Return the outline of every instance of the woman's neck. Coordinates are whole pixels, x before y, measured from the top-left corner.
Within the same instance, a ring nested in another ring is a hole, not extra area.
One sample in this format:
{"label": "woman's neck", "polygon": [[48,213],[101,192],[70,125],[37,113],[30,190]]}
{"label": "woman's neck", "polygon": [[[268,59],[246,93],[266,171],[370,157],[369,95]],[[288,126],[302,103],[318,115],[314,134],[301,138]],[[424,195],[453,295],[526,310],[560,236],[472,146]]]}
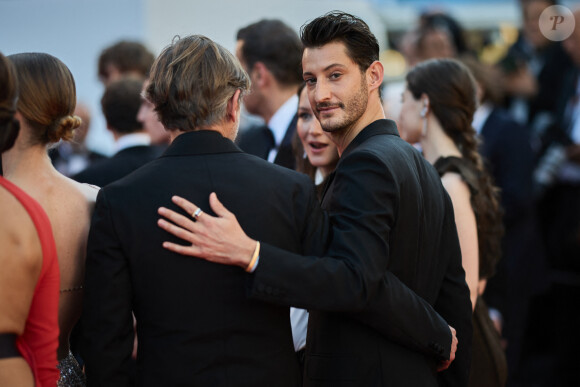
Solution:
{"label": "woman's neck", "polygon": [[462,157],[462,153],[452,139],[444,132],[443,128],[439,122],[435,117],[431,116],[427,122],[427,128],[426,135],[422,137],[421,141],[420,141],[424,156],[430,164],[434,164],[438,158],[451,156]]}
{"label": "woman's neck", "polygon": [[13,182],[23,181],[29,178],[38,178],[47,173],[51,174],[56,172],[48,155],[46,146],[42,145],[24,146],[19,138],[13,148],[7,151],[2,154],[2,165],[4,177]]}

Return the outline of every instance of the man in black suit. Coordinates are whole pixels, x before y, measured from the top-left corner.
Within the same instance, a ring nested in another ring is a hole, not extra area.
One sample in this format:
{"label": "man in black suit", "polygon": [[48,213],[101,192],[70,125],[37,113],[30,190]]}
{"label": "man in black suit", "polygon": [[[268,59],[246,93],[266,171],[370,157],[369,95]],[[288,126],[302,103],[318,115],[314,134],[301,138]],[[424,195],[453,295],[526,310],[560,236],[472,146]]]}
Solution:
{"label": "man in black suit", "polygon": [[[186,246],[165,242],[165,247],[176,252],[245,268],[253,273],[247,289],[251,298],[310,309],[304,378],[304,386],[465,386],[468,378],[471,348],[471,304],[463,270],[451,202],[441,184],[438,174],[415,149],[400,139],[394,122],[385,120],[378,91],[383,79],[383,67],[378,60],[379,48],[376,39],[362,20],[344,13],[328,13],[302,28],[303,56],[303,74],[311,104],[323,128],[337,145],[341,158],[324,194],[323,206],[331,216],[332,232],[329,249],[323,258],[298,255],[267,243],[259,243],[241,230],[234,216],[212,195],[209,202],[217,218],[205,213],[194,221],[163,208],[159,213],[173,222],[159,221],[161,227],[192,244]],[[456,328],[459,345],[455,360],[447,371],[436,373],[436,361],[428,353],[448,354],[449,342],[427,334],[410,345],[409,340],[424,322],[414,317],[419,307],[399,279],[436,309],[450,325]],[[197,205],[178,197],[174,201],[188,212],[199,211]],[[208,210],[207,204],[202,201],[201,208]]]}
{"label": "man in black suit", "polygon": [[[240,97],[249,87],[248,77],[234,57],[224,48],[201,36],[192,36],[177,41],[163,51],[154,67],[146,95],[154,105],[164,126],[168,128],[173,141],[163,156],[127,177],[102,189],[99,194],[88,244],[84,306],[84,341],[83,350],[88,384],[96,386],[123,386],[131,384],[130,359],[133,343],[131,311],[135,314],[139,339],[136,385],[247,386],[298,386],[300,379],[297,362],[294,354],[287,308],[246,299],[244,293],[245,274],[236,269],[184,258],[161,248],[165,233],[155,225],[156,209],[175,193],[200,201],[215,190],[237,210],[244,225],[254,235],[291,251],[321,251],[327,230],[312,186],[307,177],[244,153],[232,141],[237,133]],[[278,220],[265,227],[272,214],[278,214]]]}
{"label": "man in black suit", "polygon": [[236,55],[251,78],[252,86],[251,92],[244,97],[244,105],[250,113],[260,116],[267,126],[253,127],[241,132],[238,141],[240,148],[246,152],[294,170],[295,160],[292,148],[292,141],[296,128],[298,104],[297,90],[302,80],[300,65],[302,48],[300,40],[294,30],[279,20],[262,20],[239,30],[237,37]]}
{"label": "man in black suit", "polygon": [[140,95],[143,82],[135,78],[123,78],[108,85],[101,100],[101,105],[107,124],[108,130],[112,133],[116,143],[117,151],[111,158],[98,161],[72,177],[74,180],[102,187],[127,175],[143,165],[159,156],[163,148],[150,147],[151,137],[144,131],[141,123],[137,121],[137,116],[141,103]]}

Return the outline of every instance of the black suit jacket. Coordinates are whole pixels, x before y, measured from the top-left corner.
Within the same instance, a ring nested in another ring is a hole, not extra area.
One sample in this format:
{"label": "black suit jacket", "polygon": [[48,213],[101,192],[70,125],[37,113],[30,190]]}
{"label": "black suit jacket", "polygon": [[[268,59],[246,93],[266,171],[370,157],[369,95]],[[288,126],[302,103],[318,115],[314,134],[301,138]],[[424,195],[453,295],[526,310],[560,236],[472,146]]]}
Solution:
{"label": "black suit jacket", "polygon": [[160,156],[164,149],[156,146],[135,146],[123,149],[118,152],[110,158],[98,161],[72,177],[76,181],[103,187],[125,176],[152,160]]}
{"label": "black suit jacket", "polygon": [[[238,143],[241,149],[248,153],[255,155],[264,159],[267,159],[270,151],[273,138],[271,134],[267,132],[268,128],[263,126],[251,128],[244,132],[240,133]],[[296,114],[292,120],[278,149],[277,155],[274,161],[275,164],[283,166],[290,169],[295,169],[295,158],[292,146],[292,139],[296,130],[297,118]]]}
{"label": "black suit jacket", "polygon": [[[264,244],[250,291],[254,298],[294,305],[310,309],[304,381],[305,386],[463,386],[467,383],[471,349],[471,305],[461,260],[451,201],[442,186],[438,174],[416,150],[399,138],[395,125],[392,121],[378,120],[363,130],[344,151],[324,195],[323,207],[330,212],[334,235],[325,258],[301,257]],[[429,309],[409,288],[434,307],[449,324],[457,329],[459,348],[456,359],[449,370],[438,375],[436,371],[436,356],[449,353],[450,338],[445,323],[438,332],[431,327],[437,319],[428,313]]]}
{"label": "black suit jacket", "polygon": [[299,254],[322,254],[327,238],[327,220],[320,209],[313,185],[307,177],[244,153],[232,142],[213,131],[196,131],[179,135],[163,155],[130,175],[102,189],[98,197],[88,242],[83,322],[84,334],[83,356],[89,386],[126,386],[130,378],[128,365],[133,344],[132,311],[136,314],[138,336],[137,386],[298,386],[301,378],[292,340],[288,308],[249,299],[245,295],[246,282],[251,276],[238,267],[220,265],[170,252],[161,246],[167,240],[183,243],[157,227],[158,207],[165,206],[178,210],[171,202],[171,195],[180,195],[201,206],[204,212],[211,214],[208,199],[210,192],[216,192],[220,200],[233,212],[249,236]]}

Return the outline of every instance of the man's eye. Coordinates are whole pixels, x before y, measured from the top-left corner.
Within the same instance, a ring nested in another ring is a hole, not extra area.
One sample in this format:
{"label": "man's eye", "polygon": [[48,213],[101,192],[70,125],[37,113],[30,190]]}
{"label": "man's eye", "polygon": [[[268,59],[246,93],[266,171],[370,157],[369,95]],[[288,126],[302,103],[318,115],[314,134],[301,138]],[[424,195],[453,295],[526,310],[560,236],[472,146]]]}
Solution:
{"label": "man's eye", "polygon": [[316,83],[316,79],[314,78],[308,78],[304,80],[307,85],[312,85]]}
{"label": "man's eye", "polygon": [[341,74],[339,73],[332,73],[330,76],[331,79],[336,79],[340,78]]}

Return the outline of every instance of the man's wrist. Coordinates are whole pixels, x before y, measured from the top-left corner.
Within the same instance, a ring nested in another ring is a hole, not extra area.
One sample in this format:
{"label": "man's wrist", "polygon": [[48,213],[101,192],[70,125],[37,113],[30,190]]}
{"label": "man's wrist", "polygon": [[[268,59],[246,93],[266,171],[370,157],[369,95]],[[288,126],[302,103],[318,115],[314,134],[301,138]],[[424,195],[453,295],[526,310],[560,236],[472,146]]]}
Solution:
{"label": "man's wrist", "polygon": [[260,249],[260,242],[258,241],[257,240],[256,244],[252,257],[249,263],[245,266],[245,271],[250,273],[254,271],[257,265],[259,259]]}

